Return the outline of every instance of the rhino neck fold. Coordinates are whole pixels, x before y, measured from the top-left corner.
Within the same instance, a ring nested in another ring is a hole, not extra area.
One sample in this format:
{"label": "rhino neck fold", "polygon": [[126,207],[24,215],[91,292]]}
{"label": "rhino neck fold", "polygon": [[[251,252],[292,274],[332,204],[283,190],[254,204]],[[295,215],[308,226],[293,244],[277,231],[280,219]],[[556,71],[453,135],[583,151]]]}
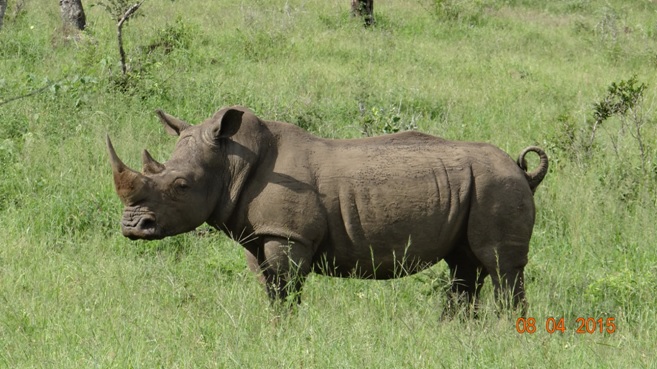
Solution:
{"label": "rhino neck fold", "polygon": [[240,223],[237,218],[235,213],[239,204],[241,195],[245,186],[246,180],[251,172],[250,168],[243,168],[243,170],[230,175],[231,181],[225,189],[223,190],[219,201],[216,205],[207,222],[214,227],[227,233],[236,232],[236,223]]}
{"label": "rhino neck fold", "polygon": [[266,184],[264,180],[273,169],[273,165],[277,156],[277,141],[268,128],[258,121],[243,122],[242,130],[231,139],[230,143],[226,145],[224,154],[228,159],[228,168],[218,169],[218,181],[228,181],[222,191],[220,198],[207,222],[212,226],[223,231],[237,240],[243,232],[252,232],[244,211],[252,200],[260,193]]}

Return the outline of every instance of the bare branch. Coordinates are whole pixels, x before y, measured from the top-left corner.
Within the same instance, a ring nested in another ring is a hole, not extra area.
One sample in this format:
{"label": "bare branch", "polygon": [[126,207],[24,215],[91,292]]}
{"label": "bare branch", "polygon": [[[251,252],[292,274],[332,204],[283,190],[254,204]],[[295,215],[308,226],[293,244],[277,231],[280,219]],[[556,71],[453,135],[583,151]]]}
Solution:
{"label": "bare branch", "polygon": [[4,105],[17,100],[24,98],[30,97],[37,94],[42,92],[65,79],[66,78],[63,78],[57,81],[51,82],[46,85],[45,86],[22,95],[13,97],[2,101],[0,101],[0,106]]}
{"label": "bare branch", "polygon": [[124,76],[127,72],[125,52],[123,47],[122,36],[122,28],[124,24],[140,7],[144,1],[135,4],[128,9],[124,14],[119,21],[117,25],[117,33],[119,48],[121,62],[122,72]]}

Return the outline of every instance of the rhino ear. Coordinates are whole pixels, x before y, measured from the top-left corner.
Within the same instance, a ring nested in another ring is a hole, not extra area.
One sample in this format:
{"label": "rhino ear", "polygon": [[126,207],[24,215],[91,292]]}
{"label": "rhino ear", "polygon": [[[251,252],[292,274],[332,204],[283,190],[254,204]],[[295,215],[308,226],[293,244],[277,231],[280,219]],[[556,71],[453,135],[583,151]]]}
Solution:
{"label": "rhino ear", "polygon": [[164,126],[166,130],[170,135],[179,136],[182,131],[192,126],[191,125],[180,119],[172,116],[159,109],[155,111],[160,119]]}
{"label": "rhino ear", "polygon": [[227,138],[233,136],[240,128],[244,112],[240,110],[229,108],[222,113],[221,111],[214,115],[211,129],[211,134],[214,139],[217,140],[221,138]]}

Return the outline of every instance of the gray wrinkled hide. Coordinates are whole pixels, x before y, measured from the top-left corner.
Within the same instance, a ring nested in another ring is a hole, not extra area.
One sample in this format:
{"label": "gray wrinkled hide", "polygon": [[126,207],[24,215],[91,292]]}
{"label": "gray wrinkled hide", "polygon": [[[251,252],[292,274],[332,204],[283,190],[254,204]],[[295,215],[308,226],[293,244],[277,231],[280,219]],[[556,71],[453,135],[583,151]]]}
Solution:
{"label": "gray wrinkled hide", "polygon": [[[456,279],[449,293],[471,303],[485,277],[491,275],[497,292],[508,292],[515,304],[524,303],[523,277],[534,220],[533,192],[547,171],[547,157],[539,148],[528,148],[516,162],[501,150],[489,144],[450,141],[417,132],[407,132],[371,138],[347,140],[329,140],[316,137],[291,124],[261,120],[247,109],[235,107],[223,109],[200,125],[192,126],[162,112],[157,112],[168,131],[181,136],[170,160],[162,164],[157,162],[145,150],[143,172],[139,173],[123,165],[108,140],[117,192],[126,206],[122,222],[124,235],[133,238],[156,239],[192,230],[205,222],[223,231],[244,246],[251,269],[261,274],[271,298],[281,298],[299,290],[304,276],[311,272],[335,276],[385,279],[417,272],[445,258]],[[521,168],[527,151],[537,152],[541,159],[540,167],[530,174]]]}

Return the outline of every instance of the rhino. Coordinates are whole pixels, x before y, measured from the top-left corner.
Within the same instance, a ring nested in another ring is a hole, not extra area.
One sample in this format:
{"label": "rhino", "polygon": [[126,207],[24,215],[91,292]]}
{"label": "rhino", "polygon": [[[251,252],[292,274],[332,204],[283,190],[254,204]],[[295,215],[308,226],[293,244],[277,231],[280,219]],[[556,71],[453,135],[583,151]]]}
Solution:
{"label": "rhino", "polygon": [[[179,136],[171,158],[163,163],[156,161],[147,150],[143,150],[143,170],[139,172],[126,166],[117,155],[108,134],[107,144],[116,192],[124,206],[121,227],[123,235],[131,239],[155,240],[191,231],[204,223],[222,231],[243,246],[249,268],[257,274],[272,301],[297,301],[304,280],[311,272],[329,276],[374,279],[388,279],[414,274],[444,259],[454,278],[448,291],[449,298],[470,305],[476,300],[485,278],[490,275],[498,299],[526,311],[523,272],[528,260],[528,253],[535,217],[534,192],[547,173],[549,159],[542,149],[531,146],[522,151],[517,161],[495,146],[485,143],[453,141],[414,131],[357,139],[326,139],[315,136],[292,124],[261,119],[247,108],[235,106],[221,109],[199,125],[191,125],[160,110],[155,111],[168,133]],[[530,151],[538,154],[540,162],[535,170],[528,172],[525,157]]]}

